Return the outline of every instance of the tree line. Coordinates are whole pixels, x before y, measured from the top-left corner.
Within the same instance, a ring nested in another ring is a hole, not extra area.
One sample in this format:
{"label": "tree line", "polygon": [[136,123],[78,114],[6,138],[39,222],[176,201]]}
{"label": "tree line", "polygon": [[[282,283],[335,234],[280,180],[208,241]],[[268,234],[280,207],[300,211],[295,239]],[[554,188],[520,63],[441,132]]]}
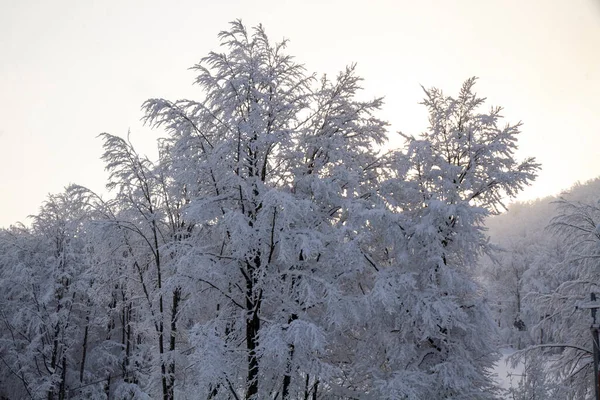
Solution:
{"label": "tree line", "polygon": [[590,303],[590,293],[599,293],[600,225],[600,178],[581,184],[577,184],[561,195],[513,205],[507,213],[492,217],[487,223],[492,240],[499,248],[491,257],[484,257],[479,264],[480,275],[486,289],[493,316],[499,329],[500,343],[520,350],[515,359],[526,366],[526,372],[520,379],[514,399],[542,399],[546,398],[579,399],[593,398],[594,394],[593,347],[590,327],[593,321],[590,311],[586,306]]}
{"label": "tree line", "polygon": [[533,158],[517,161],[514,155],[520,124],[504,124],[499,106],[482,111],[485,99],[474,93],[475,77],[466,81],[455,98],[436,88],[424,90],[430,126],[419,136],[404,135],[405,146],[384,153],[379,147],[389,136],[386,122],[377,117],[383,99],[359,100],[361,80],[351,65],[332,78],[310,74],[285,51],[286,42],[271,43],[261,25],[249,31],[238,20],[219,35],[221,52],[211,52],[192,68],[203,95],[200,100],[149,99],[143,105],[145,123],[163,132],[156,161],[139,154],[129,140],[107,133],[101,135],[112,197],[106,199],[77,184],[47,199],[29,227],[18,225],[0,231],[1,310],[0,339],[0,394],[9,398],[56,399],[94,398],[233,399],[491,399],[499,393],[489,371],[497,357],[494,339],[497,328],[473,269],[480,255],[490,249],[482,222],[502,207],[502,199],[515,194],[534,179],[539,166]]}

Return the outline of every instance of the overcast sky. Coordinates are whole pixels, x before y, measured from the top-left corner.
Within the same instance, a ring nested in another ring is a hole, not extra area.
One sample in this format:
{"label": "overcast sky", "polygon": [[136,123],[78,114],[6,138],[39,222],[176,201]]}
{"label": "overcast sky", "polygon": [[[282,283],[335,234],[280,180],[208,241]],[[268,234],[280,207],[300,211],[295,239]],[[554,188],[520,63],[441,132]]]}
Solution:
{"label": "overcast sky", "polygon": [[[488,105],[502,105],[508,122],[524,121],[519,156],[536,156],[544,167],[536,183],[518,198],[524,200],[557,193],[578,181],[584,181],[600,175],[600,0],[557,0],[367,1],[263,1],[221,0],[217,1],[41,0],[0,0],[0,226],[7,226],[37,212],[48,193],[60,192],[68,183],[78,183],[102,193],[106,177],[100,157],[102,150],[98,134],[104,132],[125,136],[131,128],[133,142],[146,154],[154,155],[155,141],[162,133],[142,127],[140,104],[149,97],[200,98],[200,89],[191,85],[194,75],[187,69],[218,45],[217,33],[228,28],[228,22],[239,17],[250,27],[262,22],[272,40],[290,39],[288,51],[310,71],[333,74],[355,61],[368,95],[384,95],[387,101],[382,116],[390,122],[393,130],[419,134],[427,124],[420,85],[441,87],[448,94],[455,94],[463,81],[470,76],[480,76],[476,91],[488,98]],[[394,138],[392,147],[401,143]]]}

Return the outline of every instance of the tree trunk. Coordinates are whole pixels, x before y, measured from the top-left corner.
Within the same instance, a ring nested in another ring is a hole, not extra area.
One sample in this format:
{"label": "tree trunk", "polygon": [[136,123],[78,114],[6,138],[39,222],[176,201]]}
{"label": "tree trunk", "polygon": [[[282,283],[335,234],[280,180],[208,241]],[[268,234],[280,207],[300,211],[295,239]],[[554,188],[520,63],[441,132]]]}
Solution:
{"label": "tree trunk", "polygon": [[259,369],[258,360],[256,352],[259,343],[258,334],[260,327],[260,321],[258,317],[259,299],[256,300],[256,304],[252,300],[253,285],[251,283],[247,288],[247,295],[249,296],[246,301],[247,312],[246,323],[246,339],[248,355],[247,356],[248,369],[246,383],[247,388],[246,395],[246,400],[256,400],[256,396],[258,393],[258,377]]}
{"label": "tree trunk", "polygon": [[61,378],[59,386],[59,400],[65,400],[66,398],[66,356],[63,352],[62,363],[62,365]]}
{"label": "tree trunk", "polygon": [[[288,351],[288,358],[286,366],[286,369],[283,381],[282,396],[282,400],[287,400],[289,397],[289,387],[291,383],[291,379],[292,361],[294,354],[295,348],[293,344],[289,344]],[[298,318],[297,314],[292,314],[288,321],[288,325]]]}
{"label": "tree trunk", "polygon": [[123,368],[124,370],[124,382],[130,383],[135,381],[131,375],[130,370],[130,361],[132,349],[132,339],[131,324],[132,304],[130,301],[125,309],[126,311],[124,320],[125,332],[125,356]]}
{"label": "tree trunk", "polygon": [[304,399],[305,400],[309,400],[309,392],[310,394],[309,385],[310,376],[308,373],[306,376],[305,382]]}
{"label": "tree trunk", "polygon": [[247,273],[245,273],[246,285],[246,328],[247,362],[248,366],[246,382],[246,400],[255,400],[258,393],[258,383],[259,365],[256,350],[259,344],[258,334],[260,329],[260,323],[259,314],[261,303],[261,293],[255,293],[255,284],[256,278],[254,272],[260,265],[260,255],[257,255],[254,260],[254,265],[247,261]]}
{"label": "tree trunk", "polygon": [[85,368],[86,359],[87,351],[88,336],[89,326],[89,312],[86,318],[86,324],[84,332],[84,335],[82,347],[82,356],[80,368],[80,383],[83,383],[83,379]]}
{"label": "tree trunk", "polygon": [[175,371],[175,362],[172,357],[176,347],[177,319],[178,308],[181,295],[181,288],[176,288],[173,293],[172,301],[171,318],[171,327],[169,348],[170,362],[169,360],[167,379],[167,392],[170,399],[174,399]]}

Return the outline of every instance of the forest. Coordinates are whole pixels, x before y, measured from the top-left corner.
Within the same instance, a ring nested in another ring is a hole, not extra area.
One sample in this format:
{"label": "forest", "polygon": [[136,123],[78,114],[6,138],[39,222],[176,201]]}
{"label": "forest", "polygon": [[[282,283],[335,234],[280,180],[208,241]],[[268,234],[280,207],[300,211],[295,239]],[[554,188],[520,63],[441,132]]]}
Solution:
{"label": "forest", "polygon": [[[233,399],[237,400],[412,399],[570,399],[592,399],[594,382],[589,311],[579,308],[597,287],[600,252],[600,179],[577,186],[564,196],[505,208],[506,203],[534,180],[541,166],[531,157],[519,161],[515,155],[522,123],[506,123],[500,107],[488,105],[475,91],[476,78],[467,79],[455,97],[437,88],[423,88],[429,128],[417,135],[402,134],[403,146],[387,150],[385,145],[394,134],[378,115],[384,98],[365,99],[355,65],[346,66],[335,78],[313,74],[286,52],[286,41],[271,43],[262,26],[248,29],[238,20],[219,35],[220,47],[192,67],[201,96],[196,100],[151,98],[142,105],[144,123],[159,132],[157,159],[140,155],[127,136],[101,133],[109,196],[72,183],[61,193],[49,195],[28,226],[18,223],[0,231],[0,399]],[[525,371],[509,394],[500,390],[493,372],[502,345],[515,348],[514,361],[524,363]]]}
{"label": "forest", "polygon": [[577,184],[559,196],[552,196],[527,203],[514,203],[506,213],[490,217],[486,222],[490,237],[497,250],[481,258],[478,264],[478,280],[484,286],[493,316],[498,328],[499,343],[517,350],[514,361],[520,361],[525,370],[511,399],[583,399],[594,398],[593,339],[590,329],[593,321],[589,307],[591,294],[599,291],[598,261],[600,257],[600,177],[583,184]]}

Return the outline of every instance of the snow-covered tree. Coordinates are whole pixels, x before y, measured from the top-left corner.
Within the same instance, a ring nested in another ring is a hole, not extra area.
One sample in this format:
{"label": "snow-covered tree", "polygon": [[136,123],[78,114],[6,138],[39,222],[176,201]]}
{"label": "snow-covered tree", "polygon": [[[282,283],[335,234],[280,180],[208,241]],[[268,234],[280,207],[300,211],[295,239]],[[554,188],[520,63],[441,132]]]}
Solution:
{"label": "snow-covered tree", "polygon": [[548,294],[560,284],[560,278],[551,272],[551,267],[564,259],[565,246],[562,240],[554,236],[547,228],[550,221],[557,213],[555,197],[547,197],[530,202],[511,204],[507,212],[490,217],[486,221],[491,243],[498,248],[488,256],[484,256],[479,265],[480,278],[487,291],[494,317],[500,330],[500,340],[502,344],[518,348],[534,343],[541,344],[550,339],[545,331],[537,326],[544,316],[535,304],[538,294]]}
{"label": "snow-covered tree", "polygon": [[535,289],[532,275],[536,270],[537,254],[545,250],[544,246],[540,245],[539,241],[544,236],[536,237],[515,235],[517,236],[502,243],[500,248],[488,257],[484,257],[481,263],[484,285],[488,291],[491,309],[500,332],[500,343],[520,349],[533,343],[534,339],[530,334],[529,328],[539,322],[539,317],[531,304],[530,291]]}
{"label": "snow-covered tree", "polygon": [[[517,353],[515,358],[523,360],[531,366],[532,372],[526,379],[522,380],[518,389],[523,396],[554,386],[554,397],[574,399],[587,399],[593,394],[592,345],[589,329],[592,320],[588,309],[578,307],[589,302],[590,292],[597,292],[598,275],[596,266],[600,241],[596,231],[600,218],[600,213],[597,200],[600,193],[600,180],[596,179],[585,184],[577,184],[559,198],[548,198],[531,203],[512,206],[508,213],[491,222],[492,238],[505,248],[505,257],[500,257],[497,267],[498,276],[486,275],[489,286],[504,285],[490,295],[503,300],[503,304],[512,303],[516,298],[510,292],[505,271],[510,271],[509,261],[520,258],[525,253],[529,265],[522,275],[524,299],[524,319],[527,323],[527,334],[532,340],[532,345]],[[519,243],[511,249],[506,243],[511,241]],[[508,254],[514,247],[519,251]]]}
{"label": "snow-covered tree", "polygon": [[88,291],[95,277],[87,258],[89,247],[86,238],[86,223],[92,216],[85,199],[76,187],[68,187],[64,193],[50,196],[37,215],[33,217],[32,229],[14,228],[2,232],[0,262],[3,278],[1,282],[3,295],[2,311],[3,327],[2,343],[3,379],[12,383],[10,396],[60,398],[66,398],[70,388],[83,380],[86,352],[88,322],[94,303]]}
{"label": "snow-covered tree", "polygon": [[600,207],[598,201],[583,202],[561,199],[558,205],[559,214],[553,219],[550,228],[566,245],[564,260],[550,265],[552,274],[559,278],[560,282],[552,292],[538,295],[536,304],[544,318],[539,327],[552,336],[553,341],[547,345],[560,352],[558,356],[554,356],[551,370],[560,381],[567,383],[576,397],[583,399],[592,393],[593,383],[592,346],[589,328],[592,322],[588,309],[578,309],[578,305],[589,302],[591,292],[597,292],[600,275],[598,271],[598,259],[600,259]]}
{"label": "snow-covered tree", "polygon": [[574,398],[572,391],[568,386],[566,387],[555,381],[554,377],[546,372],[549,364],[548,359],[539,353],[531,352],[520,358],[518,362],[522,363],[522,370],[520,374],[511,375],[510,380],[515,383],[508,391],[509,398],[513,400],[539,400],[560,398],[570,400]]}
{"label": "snow-covered tree", "polygon": [[495,357],[493,326],[488,309],[473,278],[473,272],[478,256],[489,248],[483,229],[484,218],[499,209],[503,195],[513,196],[534,178],[538,166],[532,158],[519,163],[513,156],[520,124],[500,127],[500,108],[493,108],[486,114],[479,110],[484,101],[474,93],[475,79],[469,79],[464,84],[457,98],[446,96],[436,89],[425,90],[426,97],[423,103],[429,110],[430,128],[419,137],[407,137],[406,151],[395,154],[392,167],[396,176],[381,184],[384,198],[394,216],[385,218],[393,222],[388,231],[384,231],[382,240],[385,245],[378,253],[389,266],[377,278],[374,291],[388,314],[380,320],[387,337],[386,360],[381,376],[385,383],[384,398],[424,398],[428,397],[460,399],[490,398],[493,391],[489,371]]}
{"label": "snow-covered tree", "polygon": [[[153,397],[160,395],[165,399],[175,399],[175,371],[179,354],[176,350],[178,337],[177,329],[182,299],[182,293],[174,268],[174,263],[177,258],[177,247],[182,237],[188,234],[188,229],[180,213],[183,197],[172,189],[166,171],[169,163],[161,157],[157,166],[147,158],[139,155],[129,141],[109,134],[103,134],[105,152],[103,158],[110,173],[108,188],[118,190],[101,228],[117,239],[110,238],[113,247],[103,261],[112,263],[122,271],[113,303],[119,306],[121,315],[121,327],[126,333],[126,339],[122,345],[127,349],[123,359],[125,392],[141,390]],[[133,349],[146,354],[136,362],[138,368],[133,367],[134,354]],[[151,360],[146,371],[140,371],[140,365],[146,364]],[[137,335],[138,343],[143,336],[143,346],[137,346],[134,341]],[[114,257],[114,253],[124,255]]]}
{"label": "snow-covered tree", "polygon": [[479,256],[489,249],[482,225],[484,218],[500,209],[503,196],[513,196],[534,178],[538,166],[532,158],[519,163],[513,157],[520,125],[500,126],[500,108],[481,112],[483,100],[474,94],[474,78],[464,84],[456,100],[435,89],[425,90],[430,128],[418,137],[406,136],[406,147],[382,155],[377,148],[386,140],[386,123],[377,117],[382,99],[362,100],[360,81],[352,64],[332,79],[311,74],[286,53],[286,42],[271,43],[261,25],[249,32],[239,20],[219,35],[222,52],[211,52],[193,67],[200,92],[199,100],[150,99],[143,104],[146,124],[167,132],[159,141],[159,156],[156,163],[139,154],[128,140],[102,133],[109,188],[115,196],[107,201],[81,186],[72,186],[45,204],[31,229],[19,228],[0,231],[0,261],[2,300],[0,394],[12,397],[91,398],[324,399],[487,399],[496,396],[489,369],[495,359],[494,324],[472,270]]}
{"label": "snow-covered tree", "polygon": [[260,25],[250,34],[240,22],[234,22],[231,30],[220,34],[225,53],[211,53],[193,68],[198,72],[197,81],[206,96],[202,101],[181,100],[174,102],[159,99],[149,100],[145,105],[148,123],[166,128],[170,135],[164,144],[169,148],[174,182],[190,199],[184,215],[195,225],[187,242],[189,250],[178,262],[178,272],[196,286],[189,293],[207,293],[193,297],[191,306],[202,310],[196,317],[191,339],[195,347],[194,356],[201,365],[210,364],[212,369],[194,367],[194,378],[186,381],[210,398],[228,398],[243,395],[246,399],[316,397],[319,392],[335,392],[333,383],[340,379],[342,355],[331,353],[336,340],[352,323],[352,291],[345,286],[353,286],[366,263],[354,238],[357,230],[352,221],[354,208],[364,208],[364,198],[374,188],[376,159],[373,146],[383,141],[385,124],[371,115],[382,104],[379,99],[363,102],[355,98],[360,80],[350,66],[332,81],[325,77],[318,81],[285,53],[285,42],[271,44]]}

